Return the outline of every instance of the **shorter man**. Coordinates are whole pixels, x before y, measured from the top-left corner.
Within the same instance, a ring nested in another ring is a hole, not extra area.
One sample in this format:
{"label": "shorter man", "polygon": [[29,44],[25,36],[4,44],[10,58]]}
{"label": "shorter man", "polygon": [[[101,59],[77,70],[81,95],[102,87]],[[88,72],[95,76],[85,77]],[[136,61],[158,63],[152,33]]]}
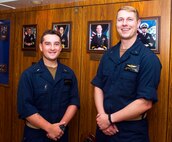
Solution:
{"label": "shorter man", "polygon": [[138,38],[142,41],[145,46],[151,49],[154,49],[155,47],[155,41],[150,33],[148,33],[148,31],[149,25],[146,23],[142,23],[140,26],[140,28],[142,32],[138,34]]}
{"label": "shorter man", "polygon": [[73,71],[68,67],[60,63],[57,59],[62,49],[60,36],[55,30],[49,30],[45,31],[41,37],[39,48],[43,55],[39,62],[33,65],[24,71],[21,76],[19,83],[18,92],[18,109],[19,117],[26,121],[24,132],[23,142],[50,142],[55,141],[64,142],[68,142],[68,129],[67,125],[74,116],[79,106],[79,100],[77,80],[75,75]]}

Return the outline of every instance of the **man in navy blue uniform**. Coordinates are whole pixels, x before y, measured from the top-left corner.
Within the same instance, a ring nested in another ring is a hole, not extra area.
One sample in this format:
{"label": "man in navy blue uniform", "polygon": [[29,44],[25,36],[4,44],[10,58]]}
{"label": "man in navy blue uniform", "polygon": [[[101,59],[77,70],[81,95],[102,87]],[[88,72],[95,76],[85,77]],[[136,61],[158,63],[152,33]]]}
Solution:
{"label": "man in navy blue uniform", "polygon": [[68,129],[67,125],[74,116],[79,106],[79,100],[77,80],[75,75],[73,71],[68,67],[60,63],[57,59],[62,49],[61,41],[61,37],[57,32],[52,30],[48,30],[43,33],[39,47],[43,55],[42,59],[40,61],[29,68],[22,73],[19,83],[18,92],[18,109],[19,117],[27,122],[25,126],[23,142],[46,142],[55,141],[64,142],[68,142]]}
{"label": "man in navy blue uniform", "polygon": [[96,108],[98,113],[96,119],[97,124],[96,137],[96,142],[149,142],[148,130],[148,126],[146,116],[146,112],[151,108],[153,103],[157,101],[157,95],[156,90],[158,86],[160,78],[161,64],[158,58],[150,49],[145,47],[143,43],[137,38],[137,30],[140,23],[139,16],[137,11],[134,7],[128,6],[124,6],[118,10],[117,15],[117,20],[116,24],[117,30],[122,40],[116,45],[108,50],[103,56],[100,62],[97,73],[95,77],[92,81],[92,83],[95,87],[94,88],[94,96]]}

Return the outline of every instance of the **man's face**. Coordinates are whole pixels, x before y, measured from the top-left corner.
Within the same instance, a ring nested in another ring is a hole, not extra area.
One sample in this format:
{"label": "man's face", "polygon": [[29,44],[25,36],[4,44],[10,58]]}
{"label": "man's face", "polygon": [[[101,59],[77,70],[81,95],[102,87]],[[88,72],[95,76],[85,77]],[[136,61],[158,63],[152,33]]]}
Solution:
{"label": "man's face", "polygon": [[31,34],[33,32],[31,31],[33,30],[29,29],[27,30],[28,34]]}
{"label": "man's face", "polygon": [[59,30],[60,34],[63,34],[64,32],[64,28],[62,27],[61,26]]}
{"label": "man's face", "polygon": [[97,33],[100,34],[102,33],[102,26],[100,25],[99,24],[96,28]]}
{"label": "man's face", "polygon": [[49,61],[55,61],[59,55],[62,49],[62,48],[61,44],[60,39],[57,35],[53,35],[50,34],[46,35],[45,35],[43,39],[44,39],[42,44],[39,45],[40,49],[43,54],[43,59]]}
{"label": "man's face", "polygon": [[134,12],[129,12],[125,10],[122,10],[118,12],[117,18],[117,22],[116,24],[117,30],[122,40],[123,39],[131,39],[136,37],[137,35],[137,30],[139,26],[140,22],[140,20],[137,20],[136,16]]}
{"label": "man's face", "polygon": [[147,30],[149,30],[145,27],[144,27],[140,30],[142,30],[142,33],[147,33]]}

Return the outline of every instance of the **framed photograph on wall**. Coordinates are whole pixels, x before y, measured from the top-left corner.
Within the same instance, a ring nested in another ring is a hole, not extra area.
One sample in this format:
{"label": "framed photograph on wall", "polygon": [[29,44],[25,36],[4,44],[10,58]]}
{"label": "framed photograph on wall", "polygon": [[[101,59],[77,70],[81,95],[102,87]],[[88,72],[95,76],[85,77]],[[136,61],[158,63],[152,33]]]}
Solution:
{"label": "framed photograph on wall", "polygon": [[88,22],[88,42],[87,51],[90,52],[99,52],[101,53],[105,51],[109,48],[110,48],[111,44],[110,46],[111,30],[111,21],[93,21]]}
{"label": "framed photograph on wall", "polygon": [[159,39],[160,35],[159,36],[160,24],[160,17],[151,17],[147,18],[141,18],[141,22],[138,30],[138,38],[143,42],[145,46],[149,48],[156,53],[160,53],[159,43]]}
{"label": "framed photograph on wall", "polygon": [[23,38],[21,39],[23,40],[22,45],[22,50],[36,50],[36,46],[37,34],[37,25],[24,25],[22,31]]}
{"label": "framed photograph on wall", "polygon": [[70,42],[71,38],[71,22],[67,22],[63,23],[53,23],[52,26],[53,30],[57,31],[61,36],[62,41],[62,45],[63,49],[62,51],[70,51],[71,50],[71,46]]}

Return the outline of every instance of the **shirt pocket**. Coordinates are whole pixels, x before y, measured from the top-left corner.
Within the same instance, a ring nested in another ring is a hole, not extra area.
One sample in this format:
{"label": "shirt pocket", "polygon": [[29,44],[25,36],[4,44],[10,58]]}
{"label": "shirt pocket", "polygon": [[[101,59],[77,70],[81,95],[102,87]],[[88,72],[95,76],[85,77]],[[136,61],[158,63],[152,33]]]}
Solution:
{"label": "shirt pocket", "polygon": [[66,79],[63,79],[62,88],[61,99],[60,97],[61,103],[67,104],[69,102],[71,94],[72,82],[73,84],[72,79],[68,78],[64,78]]}
{"label": "shirt pocket", "polygon": [[119,86],[121,94],[122,95],[131,97],[135,96],[135,93],[137,90],[136,91],[137,87],[137,73],[133,72],[126,72],[128,71],[124,72],[120,75]]}

